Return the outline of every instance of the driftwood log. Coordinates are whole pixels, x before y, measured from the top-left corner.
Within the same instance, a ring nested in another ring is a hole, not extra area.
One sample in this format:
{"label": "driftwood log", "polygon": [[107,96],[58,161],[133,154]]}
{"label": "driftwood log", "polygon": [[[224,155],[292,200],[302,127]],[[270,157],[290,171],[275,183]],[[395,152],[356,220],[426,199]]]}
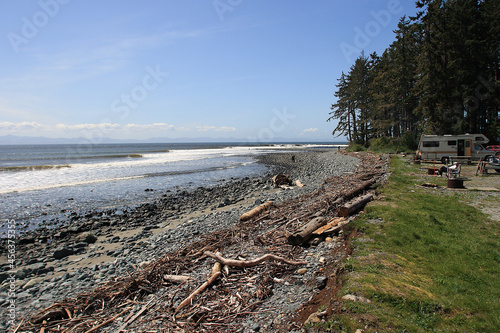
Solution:
{"label": "driftwood log", "polygon": [[332,228],[337,226],[340,222],[344,221],[344,218],[342,217],[337,217],[330,221],[325,225],[319,228],[313,232],[313,234],[318,235],[320,235],[328,231]]}
{"label": "driftwood log", "polygon": [[337,234],[342,230],[344,226],[350,222],[350,220],[344,220],[344,218],[341,218],[342,220],[338,222],[338,224],[337,225],[332,227],[325,230],[322,230],[320,234],[317,234],[317,230],[314,234],[316,235],[314,236],[324,237],[331,236]]}
{"label": "driftwood log", "polygon": [[343,195],[344,199],[345,200],[349,200],[361,194],[366,190],[373,184],[374,184],[376,180],[377,179],[373,178],[371,179],[363,182],[353,189],[347,192]]}
{"label": "driftwood log", "polygon": [[365,191],[369,189],[372,184],[377,180],[373,178],[363,182],[354,188],[342,194],[341,196],[331,203],[331,206],[335,207],[339,207],[341,205],[345,202],[361,194]]}
{"label": "driftwood log", "polygon": [[275,188],[277,188],[281,186],[282,185],[292,185],[292,180],[289,175],[283,174],[280,174],[273,176],[272,179],[271,179],[273,183]]}
{"label": "driftwood log", "polygon": [[211,252],[207,250],[204,254],[214,259],[219,263],[223,265],[243,268],[252,267],[257,265],[267,260],[273,260],[284,263],[292,265],[303,265],[308,263],[304,261],[295,261],[287,259],[271,254],[267,254],[263,256],[253,260],[244,261],[240,260],[235,260],[223,258],[220,254]]}
{"label": "driftwood log", "polygon": [[192,278],[192,277],[184,275],[164,275],[163,278],[166,282],[177,283],[183,283],[193,279]]}
{"label": "driftwood log", "polygon": [[39,324],[50,319],[50,321],[59,320],[66,318],[72,318],[71,313],[66,307],[67,305],[63,303],[57,303],[37,313],[32,319],[32,324]]}
{"label": "driftwood log", "polygon": [[244,214],[240,216],[239,221],[241,222],[249,220],[254,217],[258,215],[267,209],[273,206],[275,204],[271,201],[269,201],[264,203]]}
{"label": "driftwood log", "polygon": [[301,183],[301,181],[300,180],[296,180],[296,182],[295,182],[298,187],[304,187],[305,185]]}
{"label": "driftwood log", "polygon": [[305,243],[311,236],[313,232],[326,224],[327,220],[323,217],[316,217],[290,235],[289,235],[287,239],[287,243],[291,245],[299,245]]}
{"label": "driftwood log", "polygon": [[209,279],[203,284],[194,291],[185,299],[179,304],[175,310],[175,312],[179,311],[181,308],[187,305],[192,301],[194,297],[202,292],[208,287],[215,282],[217,278],[221,275],[221,267],[220,263],[217,262],[213,267],[212,269],[212,273]]}
{"label": "driftwood log", "polygon": [[338,213],[339,216],[344,217],[348,216],[357,212],[363,209],[367,203],[373,199],[373,194],[367,194],[365,195],[357,198],[353,200],[339,208]]}

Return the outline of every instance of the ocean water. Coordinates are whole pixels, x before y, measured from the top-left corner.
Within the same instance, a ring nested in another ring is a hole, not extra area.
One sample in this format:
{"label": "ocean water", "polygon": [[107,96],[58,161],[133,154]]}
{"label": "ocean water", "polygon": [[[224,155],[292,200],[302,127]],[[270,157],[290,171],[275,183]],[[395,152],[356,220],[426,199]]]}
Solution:
{"label": "ocean water", "polygon": [[105,144],[84,146],[80,145],[8,145],[0,146],[0,238],[6,231],[2,225],[8,220],[14,220],[28,229],[54,224],[67,218],[69,213],[132,206],[157,198],[168,191],[188,190],[203,186],[213,186],[231,178],[254,177],[267,172],[266,167],[256,162],[255,156],[297,146],[289,145],[254,146],[237,144]]}

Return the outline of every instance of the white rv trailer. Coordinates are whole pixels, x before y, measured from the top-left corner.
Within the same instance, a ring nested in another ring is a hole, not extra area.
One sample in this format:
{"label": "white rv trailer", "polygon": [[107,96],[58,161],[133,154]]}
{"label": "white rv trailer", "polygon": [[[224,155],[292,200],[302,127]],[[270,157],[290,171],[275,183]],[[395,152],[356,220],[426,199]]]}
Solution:
{"label": "white rv trailer", "polygon": [[489,139],[484,134],[464,134],[460,135],[445,135],[441,136],[435,135],[422,135],[418,146],[417,157],[423,160],[439,160],[445,165],[453,159],[464,159],[468,161],[483,159],[494,155],[494,152],[485,149],[482,145],[488,143]]}

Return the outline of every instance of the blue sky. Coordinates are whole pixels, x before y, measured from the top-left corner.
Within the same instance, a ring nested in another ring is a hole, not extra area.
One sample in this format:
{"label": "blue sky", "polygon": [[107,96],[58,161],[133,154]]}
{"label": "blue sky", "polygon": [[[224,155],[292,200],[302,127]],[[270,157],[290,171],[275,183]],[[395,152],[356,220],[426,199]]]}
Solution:
{"label": "blue sky", "polygon": [[415,14],[414,1],[402,0],[303,1],[293,0],[237,0],[181,1],[159,0],[145,1],[42,0],[38,1],[0,1],[0,135],[63,137],[86,137],[98,141],[103,137],[137,139],[156,137],[185,138],[235,138],[240,140],[265,141],[283,137],[300,141],[338,141],[331,134],[335,124],[326,122],[330,106],[334,101],[335,85],[342,71],[347,71],[361,51],[382,53],[394,39],[394,31],[401,16]]}

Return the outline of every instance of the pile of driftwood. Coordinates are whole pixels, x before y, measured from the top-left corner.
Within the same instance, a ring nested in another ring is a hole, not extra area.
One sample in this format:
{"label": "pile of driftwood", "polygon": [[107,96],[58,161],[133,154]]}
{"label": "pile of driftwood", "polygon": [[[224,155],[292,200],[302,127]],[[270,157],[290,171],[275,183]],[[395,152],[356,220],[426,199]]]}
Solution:
{"label": "pile of driftwood", "polygon": [[325,180],[324,184],[315,192],[281,204],[268,202],[241,216],[238,224],[231,228],[204,235],[201,240],[188,244],[175,253],[170,253],[146,267],[114,281],[109,281],[92,291],[53,305],[23,320],[13,332],[97,332],[103,330],[110,332],[140,331],[145,332],[203,332],[236,331],[246,317],[260,313],[280,311],[275,308],[267,307],[265,301],[272,293],[274,284],[293,274],[297,267],[306,263],[301,258],[304,247],[340,232],[349,219],[349,215],[358,211],[374,196],[370,188],[386,174],[387,161],[368,154],[357,154],[361,161],[359,168],[354,173]]}

